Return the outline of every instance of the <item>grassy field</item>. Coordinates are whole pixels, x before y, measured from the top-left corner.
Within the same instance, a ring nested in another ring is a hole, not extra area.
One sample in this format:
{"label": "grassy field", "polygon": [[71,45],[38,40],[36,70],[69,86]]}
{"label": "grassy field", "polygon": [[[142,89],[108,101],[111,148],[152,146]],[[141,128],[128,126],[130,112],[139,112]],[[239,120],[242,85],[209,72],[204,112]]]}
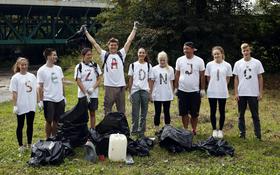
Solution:
{"label": "grassy field", "polygon": [[[79,148],[75,149],[76,155],[72,157],[66,158],[64,163],[59,166],[49,166],[34,168],[27,165],[30,155],[30,151],[25,152],[23,156],[19,157],[15,132],[16,124],[16,118],[12,111],[12,102],[0,103],[0,174],[10,174],[14,175],[29,174],[59,174],[63,175],[86,174],[134,174],[139,175],[144,174],[148,175],[155,174],[163,175],[168,174],[268,174],[273,175],[280,174],[280,120],[279,116],[280,104],[280,94],[277,86],[271,86],[277,81],[273,81],[269,89],[265,91],[264,98],[260,103],[260,113],[263,138],[262,142],[255,139],[253,131],[252,120],[249,111],[246,112],[247,136],[246,140],[239,139],[238,135],[236,102],[231,98],[227,101],[225,128],[225,138],[235,149],[235,157],[212,157],[203,152],[196,151],[177,154],[172,154],[162,149],[157,145],[152,149],[150,157],[134,157],[135,165],[126,165],[123,163],[115,163],[111,162],[107,159],[103,162],[99,162],[95,164],[90,163],[83,160],[83,149]],[[212,131],[209,116],[209,107],[207,99],[205,97],[202,101],[201,112],[198,128],[198,135],[194,137],[194,142],[206,139],[210,136]],[[68,80],[73,82],[66,85],[67,109],[69,109],[77,103],[77,87],[73,81],[72,75],[72,71],[66,71],[65,74]],[[33,142],[44,138],[44,120],[43,113],[37,112],[35,118],[34,135]],[[172,103],[171,111],[172,119],[172,125],[178,127],[182,127],[177,108],[177,98]],[[147,119],[147,136],[154,136],[153,121],[153,105],[150,103]],[[100,88],[99,108],[97,114],[97,122],[103,119],[103,88]],[[130,125],[131,117],[131,106],[127,100],[126,107],[128,120]],[[26,143],[26,137],[24,131],[24,140]]]}

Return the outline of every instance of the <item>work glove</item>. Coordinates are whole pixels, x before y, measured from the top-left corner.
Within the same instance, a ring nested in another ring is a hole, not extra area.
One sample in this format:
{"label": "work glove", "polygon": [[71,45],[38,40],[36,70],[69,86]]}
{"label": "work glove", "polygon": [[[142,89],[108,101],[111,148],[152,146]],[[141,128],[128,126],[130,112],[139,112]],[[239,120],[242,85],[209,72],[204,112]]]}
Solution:
{"label": "work glove", "polygon": [[201,90],[200,91],[200,96],[203,97],[204,97],[206,93],[204,89],[203,89]]}
{"label": "work glove", "polygon": [[40,112],[43,108],[43,101],[39,101],[41,102],[38,102],[38,105]]}
{"label": "work glove", "polygon": [[18,107],[17,106],[13,106],[13,113],[16,114],[18,113]]}
{"label": "work glove", "polygon": [[94,89],[92,87],[87,90],[87,91],[90,96],[94,91]]}

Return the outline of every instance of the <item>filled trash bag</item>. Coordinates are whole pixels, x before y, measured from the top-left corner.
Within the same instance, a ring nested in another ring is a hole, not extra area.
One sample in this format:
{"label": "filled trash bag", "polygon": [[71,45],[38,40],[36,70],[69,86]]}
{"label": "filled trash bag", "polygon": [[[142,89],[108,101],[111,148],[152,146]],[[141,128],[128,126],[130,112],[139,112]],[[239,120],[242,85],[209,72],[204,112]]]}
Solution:
{"label": "filled trash bag", "polygon": [[96,151],[98,155],[102,155],[107,156],[108,154],[109,138],[111,134],[117,134],[115,133],[124,134],[128,138],[130,134],[129,128],[126,117],[123,113],[115,112],[106,115],[102,121],[97,125],[95,130],[90,128],[89,133],[89,139],[93,142],[96,147]]}
{"label": "filled trash bag", "polygon": [[108,113],[104,118],[96,127],[96,131],[100,134],[104,134],[108,135],[117,133],[126,135],[128,138],[130,134],[128,123],[126,118],[124,114],[123,113],[115,112],[111,112],[113,113]]}
{"label": "filled trash bag", "polygon": [[56,135],[56,140],[59,140],[63,142],[69,142],[72,147],[75,147],[83,145],[86,143],[88,136],[88,128],[87,124],[88,120],[87,101],[86,97],[82,97],[84,98],[80,98],[76,106],[75,106],[70,110],[66,112],[62,115],[60,116],[58,124],[58,131]]}
{"label": "filled trash bag", "polygon": [[169,151],[173,153],[177,153],[185,151],[189,151],[192,150],[192,140],[193,136],[191,132],[186,130],[182,129],[175,128],[170,125],[165,125],[161,130],[158,136],[159,136],[159,143],[160,147],[166,148]]}
{"label": "filled trash bag", "polygon": [[129,154],[133,156],[149,156],[150,149],[154,146],[154,141],[146,137],[143,138],[139,139],[135,141],[129,138],[128,141],[127,150],[127,154]]}
{"label": "filled trash bag", "polygon": [[199,142],[193,146],[194,148],[195,149],[202,150],[206,151],[209,155],[216,156],[223,156],[227,155],[234,156],[234,149],[230,144],[229,146],[228,142],[222,139],[217,139],[211,136],[207,140]]}
{"label": "filled trash bag", "polygon": [[28,163],[28,164],[32,166],[47,165],[59,165],[64,162],[63,161],[65,156],[65,147],[62,143],[61,141],[47,141],[39,140],[36,144],[32,145],[31,153],[31,157]]}
{"label": "filled trash bag", "polygon": [[98,158],[94,144],[90,141],[87,141],[85,145],[84,144],[84,148],[85,154],[84,159],[91,162],[96,163],[98,159]]}
{"label": "filled trash bag", "polygon": [[75,33],[66,40],[66,44],[76,44],[80,46],[82,47],[80,48],[90,47],[91,45],[84,32],[82,29],[82,27],[80,30]]}

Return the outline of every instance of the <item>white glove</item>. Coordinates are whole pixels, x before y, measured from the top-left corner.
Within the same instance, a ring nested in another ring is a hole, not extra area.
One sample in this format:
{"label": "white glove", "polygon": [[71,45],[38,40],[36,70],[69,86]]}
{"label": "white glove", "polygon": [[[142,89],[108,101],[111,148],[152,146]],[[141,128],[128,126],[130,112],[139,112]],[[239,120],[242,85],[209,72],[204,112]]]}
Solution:
{"label": "white glove", "polygon": [[200,90],[200,96],[202,97],[206,96],[204,95],[206,94],[204,89]]}
{"label": "white glove", "polygon": [[38,102],[39,111],[40,110],[44,109],[43,108],[43,101],[42,101]]}
{"label": "white glove", "polygon": [[87,90],[87,91],[90,96],[94,91],[94,89],[92,87]]}
{"label": "white glove", "polygon": [[178,91],[178,90],[179,89],[175,88],[173,93],[175,94],[173,95],[177,95]]}
{"label": "white glove", "polygon": [[91,99],[89,94],[88,93],[84,94],[86,95],[87,101],[89,104],[91,101]]}
{"label": "white glove", "polygon": [[13,108],[13,113],[16,114],[18,113],[18,108],[19,107],[15,106]]}
{"label": "white glove", "polygon": [[141,24],[137,21],[134,21],[134,24],[133,29],[137,30],[138,29],[138,25]]}

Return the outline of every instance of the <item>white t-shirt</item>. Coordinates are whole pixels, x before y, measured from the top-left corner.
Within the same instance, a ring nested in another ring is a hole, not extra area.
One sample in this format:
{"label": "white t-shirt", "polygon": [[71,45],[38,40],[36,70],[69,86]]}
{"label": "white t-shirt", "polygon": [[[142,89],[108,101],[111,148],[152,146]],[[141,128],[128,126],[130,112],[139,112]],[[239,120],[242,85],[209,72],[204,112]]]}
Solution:
{"label": "white t-shirt", "polygon": [[255,97],[259,96],[259,88],[258,75],[264,73],[264,70],[262,65],[260,61],[252,57],[250,61],[245,61],[243,58],[241,59],[235,63],[234,67],[233,72],[234,75],[238,76],[239,81],[238,88],[238,95],[241,96],[251,96]]}
{"label": "white t-shirt", "polygon": [[131,89],[131,94],[132,94],[140,90],[144,90],[149,91],[149,86],[148,79],[151,79],[152,77],[152,67],[150,63],[149,66],[149,72],[148,69],[148,63],[146,62],[142,64],[137,61],[133,63],[134,67],[134,69],[132,69],[132,64],[130,64],[129,69],[128,75],[133,77],[133,81]]}
{"label": "white t-shirt", "polygon": [[21,115],[27,113],[31,111],[36,111],[36,104],[37,100],[36,89],[37,86],[36,79],[35,75],[32,74],[28,72],[25,75],[18,73],[12,76],[10,84],[9,91],[14,92],[12,91],[17,92],[17,98],[16,105],[18,108],[18,113],[16,114]]}
{"label": "white t-shirt", "polygon": [[212,62],[207,63],[205,73],[205,75],[210,77],[210,80],[208,85],[207,94],[208,98],[227,98],[229,97],[228,93],[228,89],[227,82],[226,78],[232,76],[232,70],[231,66],[228,62],[224,61],[220,63],[216,63],[215,61],[210,61]]}
{"label": "white t-shirt", "polygon": [[[123,63],[120,57],[117,53],[113,54],[109,54],[105,65],[104,66],[104,86],[119,87],[125,86],[126,85],[124,75],[124,69],[123,62],[125,62],[126,53],[124,48],[123,47],[120,51],[121,55],[122,53]],[[104,50],[103,49],[100,56],[103,63],[105,63],[104,62],[106,51]]]}
{"label": "white t-shirt", "polygon": [[175,70],[180,71],[179,83],[178,81],[179,86],[178,89],[185,92],[192,92],[199,91],[200,89],[199,84],[200,86],[200,71],[204,71],[205,69],[205,65],[203,59],[195,55],[194,54],[193,58],[189,59],[184,55],[184,56],[179,57],[176,62],[176,66]]}
{"label": "white t-shirt", "polygon": [[[93,63],[86,64],[83,62],[82,62],[78,64],[77,64],[75,68],[74,79],[78,78],[82,80],[81,81],[86,91],[87,90],[95,85],[95,84],[97,80],[97,77],[101,75],[102,73],[98,63],[96,69],[93,65]],[[97,87],[90,96],[92,98],[98,98],[98,87]],[[85,95],[78,86],[78,98],[84,97]],[[81,64],[81,71],[79,70],[78,69],[80,64]]]}
{"label": "white t-shirt", "polygon": [[40,67],[37,73],[37,80],[38,84],[41,83],[43,83],[43,100],[46,101],[59,102],[64,99],[63,92],[63,81],[62,81],[64,77],[62,70],[60,66],[55,65],[52,67],[48,67],[45,65],[44,65]]}
{"label": "white t-shirt", "polygon": [[174,70],[171,66],[163,68],[158,65],[157,65],[153,67],[153,77],[154,83],[152,95],[154,101],[169,101],[173,100],[173,88],[170,82],[174,80]]}

